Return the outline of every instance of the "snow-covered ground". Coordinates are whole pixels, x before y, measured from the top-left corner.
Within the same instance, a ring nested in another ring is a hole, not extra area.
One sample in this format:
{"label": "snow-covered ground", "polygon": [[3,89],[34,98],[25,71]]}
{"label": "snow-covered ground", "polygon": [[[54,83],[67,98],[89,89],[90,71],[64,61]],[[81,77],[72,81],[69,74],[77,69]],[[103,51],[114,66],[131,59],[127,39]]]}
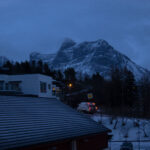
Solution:
{"label": "snow-covered ground", "polygon": [[[139,128],[134,126],[134,122],[138,122],[137,119],[133,118],[125,118],[126,125],[122,126],[122,118],[116,118],[114,119],[112,124],[110,124],[111,117],[109,116],[103,115],[101,119],[101,115],[97,114],[95,114],[91,116],[91,117],[94,121],[99,122],[102,120],[102,123],[107,127],[112,130],[112,133],[111,133],[113,136],[110,143],[109,144],[109,149],[114,150],[120,150],[120,144],[121,146],[122,142],[116,142],[119,141],[134,141],[133,144],[134,150],[139,150],[139,142],[135,142],[141,140],[140,145],[140,150],[150,150],[150,120],[146,120],[142,119],[139,120],[140,127]],[[118,122],[116,126],[116,129],[114,129],[115,123],[116,125],[116,120],[118,120]],[[147,135],[147,137],[145,137],[144,130]]]}

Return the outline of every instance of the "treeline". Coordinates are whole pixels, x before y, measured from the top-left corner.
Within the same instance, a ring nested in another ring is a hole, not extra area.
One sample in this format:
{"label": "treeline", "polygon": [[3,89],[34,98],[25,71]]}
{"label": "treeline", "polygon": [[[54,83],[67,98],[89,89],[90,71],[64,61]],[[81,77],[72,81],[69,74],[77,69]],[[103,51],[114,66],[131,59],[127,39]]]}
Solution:
{"label": "treeline", "polygon": [[[139,117],[150,118],[150,110],[149,112],[150,104],[150,82],[148,78],[149,77],[144,77],[139,81],[137,82],[132,72],[130,71],[129,71],[126,67],[121,70],[116,68],[112,68],[110,75],[111,78],[109,80],[105,80],[99,73],[93,74],[93,76],[92,77],[86,76],[82,79],[76,79],[75,86],[74,84],[75,91],[79,90],[87,89],[87,91],[71,96],[72,100],[72,101],[71,105],[75,107],[76,107],[79,102],[86,101],[94,101],[106,113],[108,113],[115,116],[119,116],[126,117],[124,116],[133,117]],[[74,72],[74,76],[70,74],[70,81],[72,81],[71,76],[75,77],[76,75],[75,71],[70,71],[74,69],[70,69],[72,68],[66,70],[66,72]],[[93,93],[94,97],[90,100],[88,100],[87,95],[89,93]],[[70,97],[68,97],[68,101],[70,102]],[[70,91],[71,92],[73,91],[73,87]]]}
{"label": "treeline", "polygon": [[34,62],[36,61],[31,62],[31,63],[27,61],[23,62],[20,62],[12,63],[9,61],[8,61],[3,65],[4,66],[0,68],[0,73],[3,74],[15,75],[16,74],[30,74],[39,73],[47,75],[54,77],[55,77],[56,71],[52,70],[50,70],[48,65],[47,64],[43,64],[43,62],[42,61],[38,61],[38,63]]}
{"label": "treeline", "polygon": [[[14,64],[8,61],[0,70],[0,73],[13,74],[18,74],[39,73],[44,74],[52,77],[61,83],[62,94],[61,97],[62,101],[76,108],[78,104],[83,101],[91,101],[96,102],[97,105],[105,111],[105,113],[110,113],[114,115],[129,116],[141,117],[150,118],[150,110],[149,112],[150,104],[150,82],[147,77],[143,77],[140,81],[136,82],[133,73],[126,68],[124,68],[121,70],[116,68],[112,68],[110,75],[111,78],[109,80],[105,80],[99,73],[93,74],[92,78],[87,75],[83,77],[82,75],[76,73],[74,69],[70,68],[66,69],[63,73],[59,70],[50,69],[48,65],[40,61],[37,63],[34,61],[30,63],[28,61],[19,63],[18,61]],[[87,95],[89,93],[93,93],[94,96],[92,100],[88,100]],[[68,85],[71,83],[71,86]]]}

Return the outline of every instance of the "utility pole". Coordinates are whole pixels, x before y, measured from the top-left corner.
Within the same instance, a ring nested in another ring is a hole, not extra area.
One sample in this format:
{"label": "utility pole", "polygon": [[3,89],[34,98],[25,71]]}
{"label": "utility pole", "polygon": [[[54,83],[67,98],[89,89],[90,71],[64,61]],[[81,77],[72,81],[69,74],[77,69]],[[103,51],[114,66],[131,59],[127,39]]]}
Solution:
{"label": "utility pole", "polygon": [[71,97],[71,91],[73,84],[71,82],[66,86],[68,86],[69,92],[69,105],[72,105],[71,100],[72,102]]}

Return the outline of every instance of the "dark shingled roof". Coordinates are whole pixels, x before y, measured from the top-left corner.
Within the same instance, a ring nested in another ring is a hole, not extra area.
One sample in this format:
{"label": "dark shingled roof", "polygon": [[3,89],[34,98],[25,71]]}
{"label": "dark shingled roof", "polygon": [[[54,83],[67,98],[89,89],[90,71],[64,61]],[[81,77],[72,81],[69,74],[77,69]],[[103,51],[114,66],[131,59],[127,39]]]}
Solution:
{"label": "dark shingled roof", "polygon": [[108,131],[108,129],[101,125],[95,122],[89,118],[77,112],[68,106],[56,99],[38,98],[25,97],[5,96],[0,96],[0,150],[11,148],[19,147],[36,144],[55,141],[77,137],[91,134],[95,134]]}

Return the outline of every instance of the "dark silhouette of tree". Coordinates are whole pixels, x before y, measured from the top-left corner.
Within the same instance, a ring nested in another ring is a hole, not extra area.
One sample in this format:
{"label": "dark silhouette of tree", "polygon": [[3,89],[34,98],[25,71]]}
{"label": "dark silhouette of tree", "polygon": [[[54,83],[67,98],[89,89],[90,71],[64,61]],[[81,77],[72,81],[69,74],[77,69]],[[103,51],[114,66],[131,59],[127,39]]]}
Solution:
{"label": "dark silhouette of tree", "polygon": [[74,82],[75,80],[76,82],[76,73],[74,69],[72,68],[67,68],[64,72],[65,76],[65,80]]}
{"label": "dark silhouette of tree", "polygon": [[20,67],[22,75],[23,74],[31,73],[31,69],[30,65],[28,61],[24,61],[26,62],[21,62]]}
{"label": "dark silhouette of tree", "polygon": [[122,77],[122,73],[119,69],[115,68],[117,69],[112,69],[111,74],[111,82],[110,87],[111,91],[110,89],[111,94],[110,92],[111,97],[110,102],[111,106],[115,106],[116,107],[120,106],[122,102],[121,103],[122,99],[122,80],[121,82]]}
{"label": "dark silhouette of tree", "polygon": [[143,114],[142,115],[146,117],[150,118],[150,110],[149,112],[150,106],[150,81],[148,77],[144,77],[140,80],[139,84],[140,88],[140,94],[141,92],[140,97],[140,101],[139,99],[140,102]]}
{"label": "dark silhouette of tree", "polygon": [[125,68],[124,67],[123,78],[123,89],[124,89],[123,91],[124,103],[129,106],[132,107],[134,103],[137,99],[137,94],[138,96],[137,91],[137,87],[135,81],[135,79],[133,73]]}
{"label": "dark silhouette of tree", "polygon": [[7,61],[4,65],[3,67],[8,68],[8,69],[7,73],[10,74],[12,74],[13,65],[12,64],[10,61]]}
{"label": "dark silhouette of tree", "polygon": [[37,68],[36,70],[36,68],[37,66],[35,61],[33,61],[30,63],[31,69],[32,74],[33,73],[36,73]]}
{"label": "dark silhouette of tree", "polygon": [[[109,80],[105,80],[99,73],[95,73],[92,77],[87,75],[82,76],[81,73],[78,79],[76,75],[75,69],[71,68],[66,69],[63,74],[60,70],[54,70],[53,68],[49,68],[48,64],[43,64],[43,61],[36,62],[34,61],[29,63],[29,61],[12,63],[12,62],[8,61],[4,66],[0,68],[0,73],[11,74],[18,74],[39,73],[44,74],[50,76],[61,83],[64,94],[73,94],[70,96],[66,96],[66,102],[70,101],[71,96],[71,101],[69,104],[75,108],[79,103],[79,102],[88,100],[87,97],[87,93],[92,92],[94,96],[93,100],[97,105],[102,106],[110,113],[114,116],[113,117],[118,115],[123,117],[133,115],[133,112],[135,117],[141,115],[138,115],[139,110],[143,117],[150,117],[149,109],[150,107],[150,81],[148,77],[143,77],[139,83],[136,82],[133,73],[127,69],[127,67],[121,70],[117,68],[112,68],[111,74],[111,78]],[[67,86],[70,81],[73,85],[71,88]],[[74,95],[73,93],[78,93]]]}
{"label": "dark silhouette of tree", "polygon": [[94,98],[96,99],[94,99],[97,104],[103,104],[104,102],[104,98],[103,91],[104,87],[103,89],[104,84],[104,80],[102,76],[99,75],[101,74],[97,73],[93,75],[92,78],[92,83],[93,91],[93,95],[95,95]]}
{"label": "dark silhouette of tree", "polygon": [[43,68],[43,72],[47,75],[50,75],[50,70],[48,64],[45,63]]}
{"label": "dark silhouette of tree", "polygon": [[40,59],[37,64],[37,66],[36,73],[43,73],[43,63]]}
{"label": "dark silhouette of tree", "polygon": [[59,69],[56,73],[56,80],[61,81],[63,81],[63,75],[61,71]]}
{"label": "dark silhouette of tree", "polygon": [[21,72],[21,66],[19,62],[16,62],[14,66],[13,67],[13,74],[20,74]]}

